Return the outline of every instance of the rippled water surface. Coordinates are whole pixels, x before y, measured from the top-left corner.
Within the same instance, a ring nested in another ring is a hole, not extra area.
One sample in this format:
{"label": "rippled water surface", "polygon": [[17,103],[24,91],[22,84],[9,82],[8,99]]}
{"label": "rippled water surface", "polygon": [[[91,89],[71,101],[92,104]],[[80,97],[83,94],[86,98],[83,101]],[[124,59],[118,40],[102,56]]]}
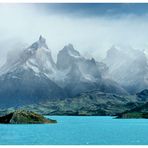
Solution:
{"label": "rippled water surface", "polygon": [[12,125],[0,124],[0,144],[11,145],[63,145],[67,144],[71,145],[75,144],[80,145],[111,145],[122,144],[120,145],[128,144],[128,145],[132,144],[141,145],[148,144],[148,119],[114,119],[111,117],[100,117],[94,116],[90,117],[80,116],[52,116],[48,118],[56,119],[59,122],[56,124],[52,124],[20,125]]}

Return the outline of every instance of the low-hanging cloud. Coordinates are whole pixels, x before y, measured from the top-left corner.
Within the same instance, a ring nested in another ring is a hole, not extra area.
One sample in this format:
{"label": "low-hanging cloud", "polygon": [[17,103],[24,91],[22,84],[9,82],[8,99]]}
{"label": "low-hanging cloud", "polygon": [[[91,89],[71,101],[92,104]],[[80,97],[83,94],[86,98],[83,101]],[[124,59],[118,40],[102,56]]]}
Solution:
{"label": "low-hanging cloud", "polygon": [[[143,50],[148,48],[148,28],[147,30],[148,25],[147,14],[140,17],[133,14],[125,15],[120,17],[104,16],[85,16],[85,17],[74,14],[70,15],[66,13],[54,13],[54,9],[51,11],[40,7],[36,7],[36,4],[0,4],[0,35],[1,33],[0,42],[0,50],[1,62],[2,64],[9,50],[13,50],[17,46],[21,48],[22,44],[26,46],[31,44],[38,39],[39,35],[43,35],[46,39],[48,45],[52,52],[54,59],[56,59],[56,55],[63,47],[65,44],[72,43],[77,50],[82,54],[88,57],[94,57],[99,60],[105,56],[107,50],[113,45],[129,45],[137,49]],[[56,12],[56,6],[55,9]]]}

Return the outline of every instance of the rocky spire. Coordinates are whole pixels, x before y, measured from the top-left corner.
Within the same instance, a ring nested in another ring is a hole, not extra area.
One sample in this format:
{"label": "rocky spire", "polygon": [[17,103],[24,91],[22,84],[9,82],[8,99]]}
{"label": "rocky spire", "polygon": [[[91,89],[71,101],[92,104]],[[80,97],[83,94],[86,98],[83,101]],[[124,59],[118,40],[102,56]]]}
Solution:
{"label": "rocky spire", "polygon": [[47,49],[49,49],[46,43],[46,39],[41,36],[43,35],[40,35],[39,40],[34,43],[29,47],[36,50],[39,48],[42,48],[43,47]]}

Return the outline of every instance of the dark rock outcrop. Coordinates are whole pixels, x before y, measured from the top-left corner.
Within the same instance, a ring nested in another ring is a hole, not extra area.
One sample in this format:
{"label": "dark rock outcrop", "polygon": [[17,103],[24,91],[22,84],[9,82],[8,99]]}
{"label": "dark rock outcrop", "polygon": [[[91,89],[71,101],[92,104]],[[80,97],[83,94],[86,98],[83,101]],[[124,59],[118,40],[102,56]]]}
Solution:
{"label": "dark rock outcrop", "polygon": [[41,115],[35,113],[31,111],[21,110],[17,110],[17,111],[10,113],[6,115],[0,117],[0,123],[7,124],[43,124],[41,123],[45,124],[46,122],[46,124],[51,123],[55,123],[58,121],[54,120],[48,119],[44,117]]}
{"label": "dark rock outcrop", "polygon": [[133,109],[128,110],[121,113],[117,114],[117,118],[148,118],[148,102],[140,104],[138,106],[133,108]]}

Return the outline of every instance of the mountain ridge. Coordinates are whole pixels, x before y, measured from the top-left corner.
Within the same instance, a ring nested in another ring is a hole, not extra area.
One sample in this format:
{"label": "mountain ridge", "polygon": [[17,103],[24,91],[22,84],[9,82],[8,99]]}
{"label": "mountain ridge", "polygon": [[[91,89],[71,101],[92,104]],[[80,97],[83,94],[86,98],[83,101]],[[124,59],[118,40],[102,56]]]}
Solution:
{"label": "mountain ridge", "polygon": [[[78,51],[74,49],[73,45],[71,44],[66,45],[62,50],[60,50],[57,56],[57,62],[55,63],[52,57],[51,51],[46,43],[46,39],[40,36],[38,40],[26,48],[19,54],[18,58],[10,57],[11,61],[8,60],[0,70],[0,103],[3,102],[3,104],[10,107],[11,103],[16,105],[22,105],[32,103],[33,101],[37,102],[42,100],[43,101],[50,99],[75,97],[75,96],[84,92],[96,90],[101,91],[105,93],[113,93],[117,94],[128,95],[127,91],[115,81],[111,79],[106,77],[108,71],[108,67],[104,63],[96,61],[94,58],[88,59],[82,56]],[[8,99],[11,98],[11,101]]]}

